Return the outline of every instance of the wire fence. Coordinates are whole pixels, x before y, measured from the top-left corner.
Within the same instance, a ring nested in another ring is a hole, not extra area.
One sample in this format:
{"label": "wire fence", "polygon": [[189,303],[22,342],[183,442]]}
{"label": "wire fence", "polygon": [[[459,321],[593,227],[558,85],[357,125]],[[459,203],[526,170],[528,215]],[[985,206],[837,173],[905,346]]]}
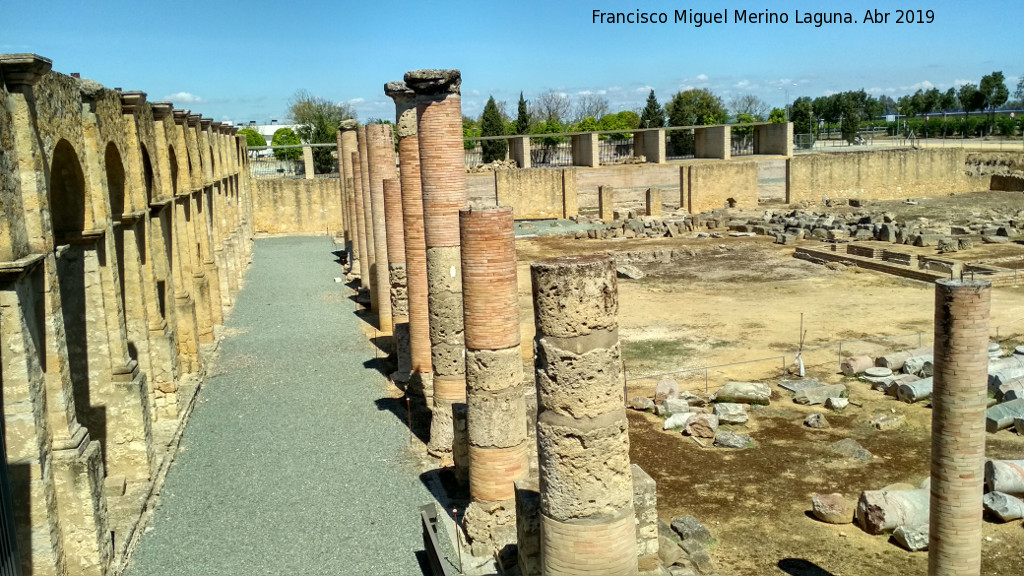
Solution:
{"label": "wire fence", "polygon": [[694,158],[696,150],[694,133],[693,129],[685,129],[679,130],[667,129],[665,146],[666,154],[666,160],[677,160]]}
{"label": "wire fence", "polygon": [[601,165],[610,164],[618,164],[632,160],[635,154],[634,147],[634,141],[631,134],[627,134],[621,135],[617,134],[599,140],[599,161]]}
{"label": "wire fence", "polygon": [[337,144],[333,143],[323,143],[319,144],[279,146],[249,147],[250,175],[256,179],[285,178],[303,179],[307,177],[307,166],[304,149],[309,148],[311,153],[313,176],[317,178],[338,178]]}

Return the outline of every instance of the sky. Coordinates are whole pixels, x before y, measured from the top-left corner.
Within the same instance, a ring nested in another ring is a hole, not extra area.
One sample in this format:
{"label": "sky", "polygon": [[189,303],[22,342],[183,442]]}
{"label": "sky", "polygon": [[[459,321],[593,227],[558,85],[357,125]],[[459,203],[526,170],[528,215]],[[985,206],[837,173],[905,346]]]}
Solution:
{"label": "sky", "polygon": [[[521,90],[527,101],[549,90],[574,96],[590,92],[607,98],[613,111],[641,108],[652,88],[663,105],[680,90],[708,87],[726,102],[737,95],[753,94],[779,108],[799,96],[817,97],[840,91],[861,89],[894,97],[932,86],[944,90],[998,70],[1004,72],[1011,95],[1024,71],[1024,47],[1013,25],[1024,15],[1022,0],[899,0],[795,0],[754,2],[719,0],[663,1],[581,0],[377,0],[219,1],[0,0],[0,53],[32,52],[51,59],[56,72],[80,74],[108,86],[147,92],[150,101],[168,101],[221,122],[286,122],[289,98],[298,90],[352,105],[361,120],[394,117],[394,104],[382,94],[384,82],[400,80],[406,71],[422,68],[460,68],[464,115],[479,116],[489,95],[514,112]],[[595,23],[594,11],[632,13],[667,13],[667,24]],[[764,24],[735,22],[735,11],[784,13],[789,23]],[[728,23],[674,23],[677,10],[727,14]],[[815,24],[796,22],[819,12],[849,12],[856,23]],[[934,12],[932,23],[895,23],[900,8]],[[889,14],[887,23],[865,23],[867,11]]]}

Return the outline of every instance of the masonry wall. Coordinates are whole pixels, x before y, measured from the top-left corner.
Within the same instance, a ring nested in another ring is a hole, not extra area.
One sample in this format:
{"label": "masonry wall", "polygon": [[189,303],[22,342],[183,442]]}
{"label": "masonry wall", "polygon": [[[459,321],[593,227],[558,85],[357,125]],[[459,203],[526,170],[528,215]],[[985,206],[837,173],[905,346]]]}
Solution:
{"label": "masonry wall", "polygon": [[300,179],[253,179],[253,201],[256,233],[283,234],[333,233],[342,228],[339,180],[330,178],[304,180]]}
{"label": "masonry wall", "polygon": [[730,206],[743,209],[758,208],[758,176],[757,163],[753,161],[731,161],[729,162],[703,163],[686,166],[680,169],[680,185],[685,188],[686,206],[690,213],[699,213]]}

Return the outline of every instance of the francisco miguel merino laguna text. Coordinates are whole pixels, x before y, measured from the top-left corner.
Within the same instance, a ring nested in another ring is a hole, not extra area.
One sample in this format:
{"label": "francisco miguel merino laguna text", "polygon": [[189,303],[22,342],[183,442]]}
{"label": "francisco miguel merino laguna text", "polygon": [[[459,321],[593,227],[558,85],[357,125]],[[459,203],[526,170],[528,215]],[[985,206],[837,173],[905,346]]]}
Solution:
{"label": "francisco miguel merino laguna text", "polygon": [[[592,24],[663,24],[667,22],[689,24],[697,28],[707,24],[790,24],[790,15],[786,12],[733,10],[731,19],[728,8],[716,11],[674,10],[671,18],[667,12],[647,12],[637,9],[632,12],[605,12],[595,9],[592,13]],[[854,18],[851,12],[802,12],[796,9],[793,13],[792,22],[798,24],[811,24],[815,27],[831,24],[886,24],[890,23],[929,24],[935,21],[934,10],[895,10],[891,12],[883,12],[873,9],[868,9],[860,20]]]}

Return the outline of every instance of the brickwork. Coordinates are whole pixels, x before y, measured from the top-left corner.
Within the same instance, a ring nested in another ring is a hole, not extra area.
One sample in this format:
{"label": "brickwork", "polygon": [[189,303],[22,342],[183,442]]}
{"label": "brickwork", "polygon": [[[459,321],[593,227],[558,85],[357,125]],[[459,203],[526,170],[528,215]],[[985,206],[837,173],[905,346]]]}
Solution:
{"label": "brickwork", "polygon": [[540,478],[542,567],[544,576],[568,574],[638,574],[636,524],[633,506],[633,478],[629,460],[629,439],[621,381],[623,368],[619,351],[617,286],[614,261],[607,255],[587,255],[537,261],[531,265],[536,333],[534,344],[538,406],[537,437]]}
{"label": "brickwork", "polygon": [[385,218],[384,180],[396,177],[392,127],[387,124],[375,124],[365,127],[368,156],[369,182],[374,252],[372,263],[372,273],[376,280],[377,292],[377,306],[378,328],[383,332],[389,334],[393,332],[391,285],[389,274],[389,249],[387,245],[387,229]]}
{"label": "brickwork", "polygon": [[[359,181],[355,177],[352,155],[358,151],[358,146],[356,128],[358,123],[354,120],[345,120],[340,123],[340,136],[341,146],[339,168],[341,173],[343,192],[343,208],[347,219],[345,225],[346,250],[348,255],[349,264],[348,269],[350,273],[358,274],[361,247],[357,221],[355,182]],[[358,160],[354,163],[358,166]]]}
{"label": "brickwork", "polygon": [[353,152],[351,156],[354,185],[354,209],[358,240],[357,244],[358,250],[358,271],[361,290],[369,290],[369,279],[370,275],[369,268],[369,244],[371,240],[367,235],[364,195],[362,185],[362,170],[359,152]]}
{"label": "brickwork", "polygon": [[[464,328],[459,230],[459,210],[467,204],[462,138],[461,101],[460,95],[461,75],[457,70],[418,70],[406,73],[404,79],[407,86],[416,93],[418,146],[423,204],[428,293],[429,325],[434,392],[430,438],[427,451],[443,458],[454,458],[461,450],[455,446],[456,438],[453,420],[453,404],[464,404],[466,400]],[[469,472],[466,463],[455,461],[457,475],[462,476]]]}
{"label": "brickwork", "polygon": [[982,525],[985,457],[989,321],[991,286],[987,281],[938,280],[935,291],[934,386],[932,397],[931,491],[928,572],[930,576],[948,575],[968,576],[981,574]]}
{"label": "brickwork", "polygon": [[376,273],[376,257],[377,253],[375,244],[376,238],[373,227],[369,168],[366,129],[363,125],[356,129],[359,149],[360,179],[365,244],[367,257],[360,280],[363,284],[363,276],[365,275],[364,287],[369,290],[370,300],[370,308],[372,312],[378,312],[378,291]]}
{"label": "brickwork", "polygon": [[384,179],[385,220],[387,231],[387,242],[391,306],[394,327],[393,331],[397,360],[397,369],[392,375],[392,380],[402,383],[409,382],[411,371],[411,357],[409,325],[408,288],[402,204],[402,193],[400,181],[396,178]]}

